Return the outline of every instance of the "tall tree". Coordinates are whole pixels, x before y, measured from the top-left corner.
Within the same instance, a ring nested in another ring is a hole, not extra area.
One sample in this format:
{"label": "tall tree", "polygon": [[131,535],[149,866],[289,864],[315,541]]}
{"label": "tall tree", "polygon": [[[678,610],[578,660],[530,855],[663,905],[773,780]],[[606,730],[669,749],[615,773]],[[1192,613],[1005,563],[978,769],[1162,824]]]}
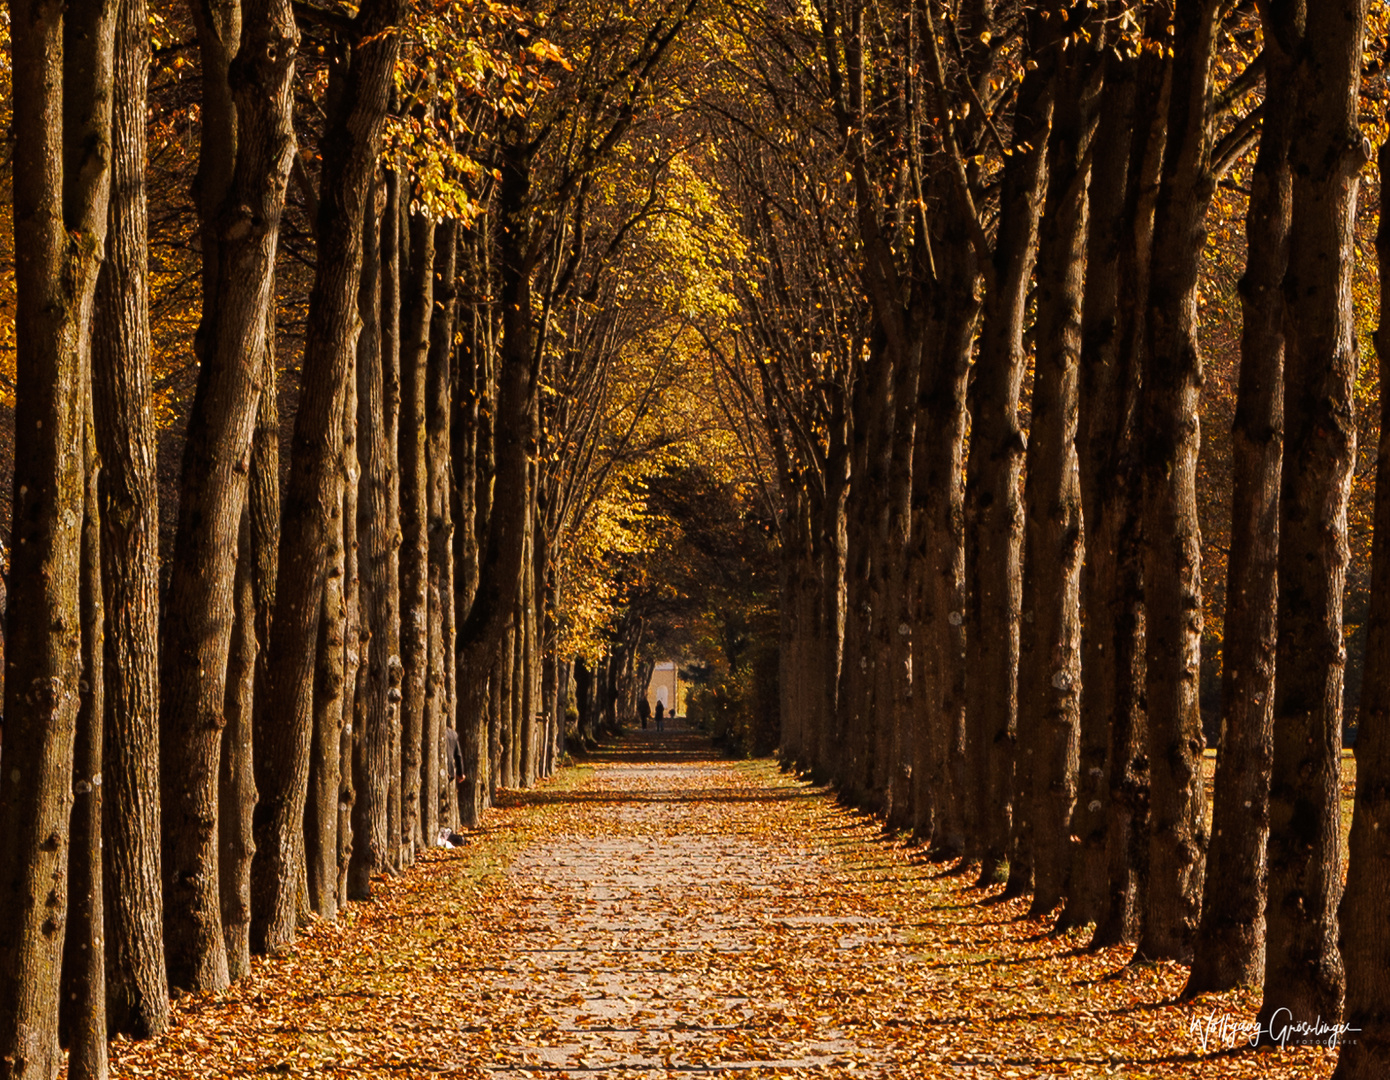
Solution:
{"label": "tall tree", "polygon": [[1157,204],[1146,316],[1143,428],[1147,706],[1152,826],[1150,837],[1147,902],[1139,958],[1189,960],[1199,912],[1206,839],[1201,758],[1204,745],[1198,699],[1202,623],[1201,558],[1195,475],[1199,442],[1198,404],[1202,374],[1198,337],[1197,290],[1207,207],[1213,187],[1212,72],[1223,5],[1216,0],[1175,0],[1167,146]]}
{"label": "tall tree", "polygon": [[403,667],[400,651],[400,510],[399,427],[401,412],[402,280],[403,263],[402,248],[408,240],[398,157],[384,172],[385,208],[382,215],[379,263],[380,291],[380,335],[382,390],[382,422],[387,446],[387,498],[385,524],[392,542],[388,562],[391,621],[386,634],[391,651],[389,661],[391,719],[386,731],[389,763],[388,786],[385,795],[386,828],[389,839],[387,866],[393,871],[399,866],[401,851],[402,714]]}
{"label": "tall tree", "polygon": [[389,344],[383,337],[380,263],[385,195],[385,186],[378,181],[374,198],[364,209],[363,268],[359,285],[358,306],[361,323],[356,361],[358,399],[357,442],[361,469],[357,516],[361,663],[359,706],[353,752],[352,848],[346,891],[350,899],[369,899],[371,877],[388,871],[392,865],[387,816],[390,758],[390,729],[398,720],[400,666],[397,659],[398,580],[392,522],[392,448],[386,411],[384,372]]}
{"label": "tall tree", "polygon": [[[203,237],[206,270],[203,317],[199,327],[199,374],[184,452],[179,517],[170,567],[161,656],[161,721],[166,947],[170,983],[182,989],[215,989],[227,985],[228,975],[221,921],[217,847],[217,794],[228,652],[231,638],[236,555],[263,365],[256,361],[266,350],[267,313],[273,298],[273,271],[285,191],[294,154],[291,89],[298,35],[288,0],[246,0],[235,63],[227,68],[234,110],[235,160],[219,200],[206,176],[200,193],[206,226]],[[201,41],[212,55],[230,54],[224,25],[205,24]],[[227,135],[214,127],[203,140],[210,154],[223,154],[227,147],[208,144]]]}
{"label": "tall tree", "polygon": [[161,1033],[168,1023],[168,992],[165,968],[160,838],[158,634],[159,630],[158,501],[149,304],[146,178],[146,104],[150,42],[146,6],[143,0],[121,0],[114,57],[113,156],[106,258],[98,279],[94,330],[92,385],[96,437],[101,460],[102,589],[106,614],[105,711],[103,730],[103,837],[107,1023],[111,1031],[141,1038]]}
{"label": "tall tree", "polygon": [[1233,483],[1225,626],[1222,644],[1222,717],[1205,885],[1187,995],[1258,985],[1264,976],[1265,876],[1274,698],[1280,481],[1283,445],[1284,279],[1288,258],[1292,179],[1289,157],[1296,102],[1293,66],[1303,29],[1303,2],[1270,5],[1264,12],[1264,118],[1246,218],[1247,262],[1240,284],[1242,308],[1241,364],[1232,437]]}
{"label": "tall tree", "polygon": [[328,562],[321,601],[312,703],[312,725],[308,784],[304,816],[304,834],[307,901],[311,910],[323,918],[335,918],[338,906],[340,755],[345,696],[350,692],[344,676],[346,617],[344,590],[345,560],[344,492],[349,470],[344,460],[338,496],[333,502],[323,542]]}
{"label": "tall tree", "polygon": [[[60,1035],[69,1052],[67,1075],[75,1080],[105,1080],[108,1074],[107,1043],[102,846],[102,786],[101,779],[104,702],[104,620],[101,579],[100,464],[90,398],[85,402],[84,444],[85,474],[80,576],[81,641],[83,660],[73,764],[74,792],[68,867],[71,902],[67,918],[61,976]],[[85,372],[83,382],[90,384],[90,372]]]}
{"label": "tall tree", "polygon": [[371,191],[399,45],[398,29],[407,8],[403,0],[372,0],[361,7],[351,23],[355,40],[339,113],[325,133],[323,177],[316,234],[318,256],[306,332],[301,397],[295,423],[294,447],[283,502],[275,612],[271,633],[271,662],[266,682],[267,720],[257,734],[256,775],[259,798],[254,819],[257,850],[252,876],[252,949],[271,952],[293,941],[296,929],[296,857],[301,848],[312,729],[312,694],[317,637],[327,565],[325,543],[341,491],[343,394],[354,337],[362,256],[362,220]]}
{"label": "tall tree", "polygon": [[1086,556],[1082,571],[1082,676],[1077,798],[1072,831],[1078,837],[1061,927],[1103,923],[1109,896],[1108,838],[1112,833],[1125,856],[1122,895],[1132,894],[1130,876],[1138,868],[1131,843],[1132,797],[1114,798],[1112,781],[1132,771],[1133,756],[1127,748],[1112,757],[1110,750],[1116,732],[1134,732],[1141,719],[1143,641],[1138,598],[1137,477],[1134,458],[1139,385],[1137,353],[1124,347],[1126,322],[1133,323],[1134,312],[1121,307],[1121,271],[1130,277],[1138,254],[1128,235],[1139,200],[1131,200],[1132,157],[1140,62],[1122,39],[1106,53],[1105,92],[1100,103],[1089,197],[1085,295],[1083,300],[1077,443],[1080,489],[1086,534]]}
{"label": "tall tree", "polygon": [[[234,861],[226,869],[232,871],[238,903],[234,927],[224,927],[228,943],[229,974],[235,980],[250,970],[251,872],[255,847],[253,820],[256,799],[253,746],[257,712],[267,707],[257,690],[268,678],[270,633],[278,574],[278,541],[280,524],[279,407],[276,350],[276,319],[274,307],[267,310],[266,348],[263,360],[264,370],[252,448],[248,494],[249,550],[256,647],[252,711],[237,718],[243,722],[250,720],[250,730],[244,730],[235,791],[221,804],[224,811],[235,807],[235,821],[228,823],[227,836],[234,825],[237,841]],[[229,912],[224,905],[224,921]]]}
{"label": "tall tree", "polygon": [[[363,351],[360,335],[344,397],[344,435],[345,479],[342,514],[344,535],[344,644],[342,714],[339,732],[337,855],[337,904],[340,909],[348,904],[348,875],[353,849],[353,809],[356,799],[354,752],[361,726],[362,662],[364,639],[361,615],[361,590],[358,533],[359,482],[362,474],[357,435],[358,397],[358,360]],[[362,280],[365,284],[371,270],[365,233]],[[359,317],[361,313],[360,300],[364,285],[359,283]],[[370,203],[366,211],[369,215],[375,209]]]}
{"label": "tall tree", "polygon": [[[1089,728],[1083,711],[1083,741],[1105,743],[1105,796],[1088,799],[1085,810],[1090,815],[1097,800],[1107,815],[1104,846],[1106,897],[1090,947],[1137,941],[1143,925],[1149,852],[1149,752],[1146,703],[1146,651],[1142,485],[1144,355],[1147,347],[1146,312],[1157,200],[1166,148],[1171,59],[1163,50],[1143,48],[1137,59],[1132,110],[1114,115],[1110,110],[1125,99],[1122,90],[1104,95],[1110,122],[1126,132],[1128,149],[1122,200],[1109,212],[1118,213],[1113,329],[1105,315],[1108,305],[1091,286],[1105,287],[1104,265],[1088,265],[1088,307],[1094,298],[1098,307],[1089,313],[1099,349],[1084,373],[1093,377],[1099,364],[1114,380],[1084,380],[1082,420],[1089,428],[1087,462],[1107,477],[1100,514],[1093,514],[1094,503],[1085,505],[1087,528],[1094,531],[1087,565],[1102,572],[1113,554],[1111,570],[1091,575],[1087,595],[1087,627],[1096,633],[1090,646],[1083,644],[1083,707],[1096,706]],[[1145,20],[1144,37],[1150,41],[1167,32],[1169,13],[1164,5],[1154,4]],[[1090,748],[1085,776],[1093,778],[1097,751]],[[1104,399],[1094,395],[1097,381],[1106,387]],[[1106,620],[1113,620],[1114,636],[1105,634]]]}
{"label": "tall tree", "polygon": [[256,633],[256,588],[250,505],[244,509],[238,540],[238,555],[233,589],[234,619],[228,658],[226,715],[219,767],[218,835],[222,930],[225,944],[229,980],[236,981],[248,974],[250,913],[249,874],[255,848],[250,827],[255,798],[253,767],[253,735],[255,688],[259,650]]}
{"label": "tall tree", "polygon": [[[1016,733],[1019,620],[1022,597],[1022,513],[1020,483],[1025,443],[1018,417],[1025,358],[1023,338],[1030,281],[1036,257],[1039,220],[1045,193],[1047,135],[1053,107],[1050,52],[1041,50],[1019,86],[1011,150],[1002,170],[998,225],[992,255],[993,285],[986,294],[975,380],[965,499],[967,582],[968,586],[966,688],[970,771],[977,800],[974,828],[967,837],[965,858],[979,862],[982,885],[1002,879],[1008,858]],[[1030,13],[1030,40],[1038,42],[1040,12]]]}
{"label": "tall tree", "polygon": [[401,845],[407,863],[413,860],[413,852],[424,843],[421,822],[422,767],[426,721],[426,690],[428,655],[428,471],[426,419],[428,366],[433,296],[436,225],[432,216],[423,209],[409,215],[408,269],[402,274],[401,399],[398,451],[400,486],[400,564],[402,697],[401,706]]}
{"label": "tall tree", "polygon": [[[1390,394],[1382,392],[1373,538],[1371,600],[1362,705],[1359,712],[1355,750],[1357,777],[1346,883],[1339,911],[1346,979],[1345,1022],[1357,1032],[1342,1044],[1333,1080],[1372,1080],[1390,1073],[1390,924],[1384,916],[1390,897]],[[1381,315],[1375,338],[1381,386],[1390,386],[1390,186],[1381,185],[1377,241]],[[1390,142],[1389,138],[1380,145],[1378,165],[1382,176],[1390,175]]]}
{"label": "tall tree", "polygon": [[452,653],[453,593],[451,576],[453,531],[450,491],[450,407],[458,285],[456,275],[460,223],[452,217],[441,223],[435,233],[434,282],[426,386],[428,549],[428,672],[426,725],[423,744],[424,782],[421,792],[422,831],[427,844],[438,832],[443,774],[452,772],[453,762],[444,770],[444,729],[453,727],[448,677]]}
{"label": "tall tree", "polygon": [[82,676],[81,559],[91,317],[108,224],[115,1],[105,0],[68,7],[43,0],[18,0],[10,6],[11,58],[14,95],[14,229],[16,261],[16,424],[10,580],[6,641],[4,770],[0,778],[0,1077],[54,1077],[59,1069],[57,1038],[60,965],[68,903],[68,841],[73,792],[73,751]]}
{"label": "tall tree", "polygon": [[1283,285],[1287,306],[1285,361],[1285,460],[1280,489],[1277,632],[1264,993],[1259,1018],[1266,1031],[1277,1015],[1294,1023],[1330,1022],[1340,1016],[1345,972],[1338,949],[1337,908],[1341,892],[1339,799],[1343,679],[1346,655],[1341,612],[1347,560],[1347,502],[1356,446],[1354,393],[1359,361],[1351,296],[1354,255],[1353,229],[1360,171],[1372,155],[1359,129],[1359,94],[1366,0],[1309,4],[1297,71],[1296,138],[1290,151],[1293,176],[1288,272]]}
{"label": "tall tree", "polygon": [[1081,611],[1079,593],[1083,548],[1080,483],[1075,443],[1078,418],[1078,389],[1090,152],[1099,82],[1098,50],[1078,42],[1057,69],[1053,128],[1048,145],[1048,185],[1039,242],[1036,334],[1038,339],[1027,461],[1024,620],[1020,661],[1020,744],[1032,759],[1032,790],[1027,793],[1033,836],[1035,914],[1050,913],[1066,895],[1072,859],[1071,822],[1079,765]]}

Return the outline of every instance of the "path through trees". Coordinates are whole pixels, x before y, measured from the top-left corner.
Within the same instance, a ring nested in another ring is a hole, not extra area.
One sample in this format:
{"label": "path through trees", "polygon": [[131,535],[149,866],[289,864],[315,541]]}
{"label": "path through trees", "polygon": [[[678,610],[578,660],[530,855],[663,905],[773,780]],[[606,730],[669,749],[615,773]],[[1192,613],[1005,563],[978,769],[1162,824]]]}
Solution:
{"label": "path through trees", "polygon": [[987,904],[966,876],[945,876],[916,849],[885,839],[878,824],[762,761],[729,762],[688,732],[638,733],[530,792],[509,794],[462,851],[423,857],[415,869],[379,890],[379,903],[350,907],[336,923],[321,923],[286,954],[255,961],[250,976],[223,993],[198,995],[176,1006],[172,1031],[156,1041],[114,1044],[113,1066],[121,1075],[250,1076],[418,1075],[497,1078],[620,1075],[801,1076],[1329,1076],[1334,1056],[1318,1048],[1233,1056],[1221,1022],[1241,1021],[1257,1000],[1248,993],[1174,1005],[1187,973],[1179,964],[1124,968],[1122,950],[1081,951],[1085,935],[1050,936],[1046,921],[1023,918],[1027,900]]}
{"label": "path through trees", "polygon": [[[526,1022],[507,1042],[475,1049],[490,1068],[568,1068],[571,1050],[654,1067],[661,1053],[823,1066],[939,1053],[963,1070],[1009,1056],[1016,1025],[1038,1022],[1019,1068],[1092,1066],[1116,1049],[1177,1065],[1162,1008],[1132,1032],[1110,991],[1130,1004],[1191,968],[1182,995],[1233,1003],[1233,1022],[1290,1018],[1315,1042],[1343,1020],[1362,1035],[1340,1057],[1337,1080],[1390,1076],[1390,0],[13,0],[0,20],[0,1080],[55,1080],[64,1048],[70,1077],[106,1080],[103,1036],[159,1037],[174,995],[225,992],[308,926],[368,929],[443,828],[495,829],[494,805],[514,815],[517,873],[425,907],[459,913],[434,939],[382,941],[392,971],[434,969],[443,943],[505,955],[512,971],[475,970],[490,995],[470,1002],[457,962],[438,960],[440,1011]],[[722,751],[778,756],[789,780],[611,762],[579,791],[529,810],[515,801],[636,717],[658,658],[686,691],[681,709]],[[917,847],[868,856],[894,883],[836,868],[811,799],[774,799],[795,782],[821,784]],[[689,1009],[658,1000],[628,947],[666,956]],[[602,1047],[579,1037],[592,975],[613,1003]],[[939,1019],[943,1000],[987,1021],[979,1042]],[[1352,822],[1343,747],[1355,744],[1360,786]],[[994,952],[1043,966],[994,981]],[[698,1021],[687,1048],[642,1033]],[[606,911],[594,890],[666,906]],[[273,1016],[298,1007],[273,995],[239,999]],[[805,903],[813,923],[787,923],[783,896]],[[698,996],[737,977],[739,1001]],[[535,928],[569,919],[563,945]]]}

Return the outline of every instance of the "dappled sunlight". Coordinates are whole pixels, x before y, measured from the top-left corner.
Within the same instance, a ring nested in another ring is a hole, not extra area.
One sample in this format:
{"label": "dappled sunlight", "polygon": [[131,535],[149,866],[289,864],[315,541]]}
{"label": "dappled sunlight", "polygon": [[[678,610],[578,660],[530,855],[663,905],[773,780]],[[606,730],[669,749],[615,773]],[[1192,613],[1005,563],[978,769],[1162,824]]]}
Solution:
{"label": "dappled sunlight", "polygon": [[1323,1049],[1258,1052],[1199,1037],[1213,1016],[1247,1017],[1255,1002],[1248,992],[1175,1003],[1186,970],[1175,964],[1130,965],[1127,948],[1086,952],[1084,934],[1051,934],[1046,920],[1024,918],[1027,900],[981,904],[991,896],[895,836],[768,761],[724,761],[694,732],[637,733],[615,740],[533,790],[503,792],[501,804],[458,852],[432,852],[402,876],[383,882],[377,902],[352,909],[339,924],[315,924],[291,952],[257,962],[249,980],[224,994],[182,1000],[172,1034],[149,1044],[116,1043],[116,1068],[123,1075],[442,1075],[503,1077],[701,1074],[755,1076],[967,1076],[1326,1077],[1334,1059]]}

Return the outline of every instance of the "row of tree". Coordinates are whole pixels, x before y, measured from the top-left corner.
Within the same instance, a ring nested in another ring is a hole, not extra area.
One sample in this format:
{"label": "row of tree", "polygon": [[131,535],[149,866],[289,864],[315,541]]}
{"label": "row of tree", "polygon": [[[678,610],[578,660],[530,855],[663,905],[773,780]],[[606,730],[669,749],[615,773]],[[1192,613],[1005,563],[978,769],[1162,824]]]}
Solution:
{"label": "row of tree", "polygon": [[[139,0],[15,0],[10,20],[13,248],[14,377],[0,364],[15,416],[0,814],[0,1077],[55,1073],[61,997],[73,1074],[102,1075],[106,1033],[153,1034],[167,1023],[169,989],[213,990],[415,857],[442,823],[476,824],[498,787],[529,785],[563,753],[567,712],[580,739],[630,715],[655,649],[690,652],[708,720],[752,748],[770,683],[768,522],[779,543],[781,733],[785,757],[1068,928],[1094,924],[1093,941],[1192,964],[1189,993],[1263,982],[1265,1008],[1362,1029],[1341,1055],[1341,1076],[1378,1076],[1390,1047],[1390,931],[1384,927],[1386,634],[1390,521],[1377,530],[1351,856],[1344,896],[1338,815],[1348,495],[1362,391],[1352,297],[1357,196],[1385,93],[1374,42],[1385,13],[1365,0],[1253,5],[1210,0],[720,3],[441,5],[369,0],[353,14],[280,0],[198,0],[189,11]],[[1204,339],[1236,321],[1202,297],[1214,221],[1224,250],[1244,250],[1215,804],[1208,828],[1199,701],[1204,612],[1199,451]],[[459,736],[467,781],[442,785],[444,730]],[[1232,205],[1245,208],[1245,240],[1227,243]]]}
{"label": "row of tree", "polygon": [[[670,261],[669,195],[680,125],[648,122],[680,57],[689,1],[610,9],[453,3],[415,12],[404,0],[368,0],[352,13],[284,0],[198,0],[186,10],[144,0],[17,1],[9,22],[14,278],[14,486],[7,601],[0,846],[0,1077],[53,1077],[70,1046],[69,1076],[104,1076],[108,1034],[153,1035],[167,1026],[170,991],[216,990],[247,973],[251,956],[288,945],[304,921],[371,895],[373,879],[409,866],[445,825],[475,825],[499,787],[526,786],[553,770],[562,751],[571,657],[580,656],[577,702],[587,733],[633,689],[635,645],[630,630],[602,642],[616,595],[587,596],[643,455],[670,441],[651,420],[675,372],[660,336],[685,341],[678,311],[692,308],[690,259]],[[457,730],[466,779],[447,784],[446,729]],[[180,145],[197,150],[192,191],[182,184]],[[182,466],[161,490],[159,458]]]}
{"label": "row of tree", "polygon": [[[1093,947],[1133,941],[1140,959],[1190,962],[1189,994],[1263,984],[1261,1020],[1346,1021],[1360,1032],[1341,1051],[1338,1077],[1379,1077],[1390,1060],[1390,935],[1386,927],[1386,612],[1390,610],[1390,461],[1382,425],[1366,682],[1356,744],[1358,784],[1345,896],[1339,808],[1345,646],[1342,617],[1359,354],[1352,302],[1357,198],[1375,117],[1385,83],[1363,0],[1247,5],[1210,0],[885,4],[830,0],[741,13],[727,92],[713,107],[723,135],[721,173],[748,247],[738,284],[745,317],[719,353],[727,374],[759,412],[780,483],[782,570],[782,754],[923,841],[1068,928],[1094,924]],[[1203,369],[1201,288],[1213,196],[1223,184],[1247,205],[1215,800],[1208,827],[1199,690],[1204,612],[1197,482]]]}

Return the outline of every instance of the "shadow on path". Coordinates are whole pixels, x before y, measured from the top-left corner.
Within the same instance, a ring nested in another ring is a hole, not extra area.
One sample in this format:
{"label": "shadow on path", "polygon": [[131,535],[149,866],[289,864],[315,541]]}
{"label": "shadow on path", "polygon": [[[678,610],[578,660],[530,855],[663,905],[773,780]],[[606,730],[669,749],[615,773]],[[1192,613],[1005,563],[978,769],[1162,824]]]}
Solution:
{"label": "shadow on path", "polygon": [[[336,923],[311,926],[294,950],[256,962],[252,976],[223,994],[181,999],[175,1029],[158,1041],[113,1044],[113,1075],[178,1077],[265,1076],[339,1077],[667,1077],[683,1075],[857,1077],[1217,1077],[1249,1080],[1270,1075],[1271,1057],[1200,1040],[1196,1030],[1214,1016],[1243,1019],[1258,1003],[1249,993],[1175,1004],[1186,970],[1172,964],[1124,970],[1125,950],[1085,953],[1078,935],[1052,937],[1043,921],[1025,918],[1026,899],[982,906],[995,893],[973,888],[870,819],[765,761],[728,761],[700,733],[676,728],[629,732],[532,791],[505,791],[463,850],[428,852],[414,870],[380,883],[375,903],[351,906]],[[1321,1049],[1299,1049],[1276,1060],[1286,1076],[1323,1080],[1334,1059]]]}

